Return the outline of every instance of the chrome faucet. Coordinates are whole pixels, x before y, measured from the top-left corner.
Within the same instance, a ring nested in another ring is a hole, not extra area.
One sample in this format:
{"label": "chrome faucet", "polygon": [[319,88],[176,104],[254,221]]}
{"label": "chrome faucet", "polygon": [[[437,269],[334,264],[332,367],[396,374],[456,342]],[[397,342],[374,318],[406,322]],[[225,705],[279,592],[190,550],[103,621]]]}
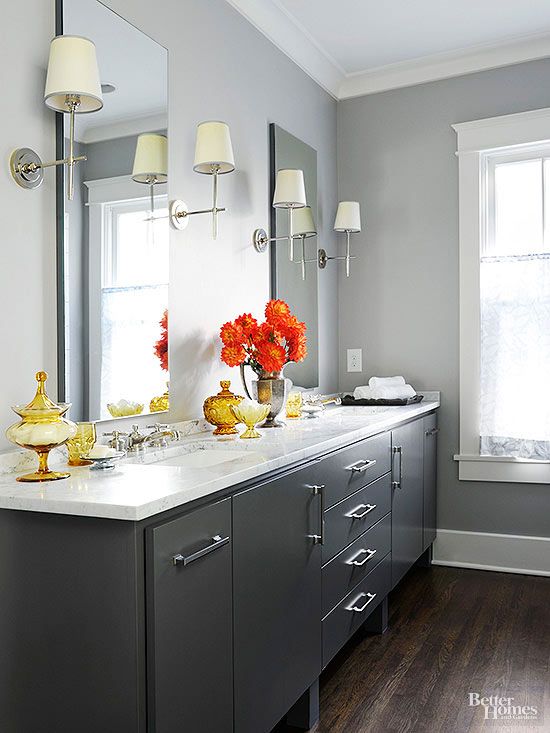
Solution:
{"label": "chrome faucet", "polygon": [[181,439],[181,432],[172,428],[166,424],[157,423],[154,426],[145,426],[153,432],[145,435],[140,433],[138,425],[133,425],[127,441],[129,451],[136,452],[144,447],[157,445],[162,447],[166,447],[170,441],[177,441]]}

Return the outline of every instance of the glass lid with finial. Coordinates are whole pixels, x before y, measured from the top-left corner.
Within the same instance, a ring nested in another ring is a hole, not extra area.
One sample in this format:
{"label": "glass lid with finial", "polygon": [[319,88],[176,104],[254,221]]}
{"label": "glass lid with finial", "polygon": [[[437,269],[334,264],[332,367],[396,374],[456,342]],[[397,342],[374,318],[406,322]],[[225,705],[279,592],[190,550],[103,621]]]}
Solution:
{"label": "glass lid with finial", "polygon": [[50,399],[46,393],[45,384],[48,376],[46,372],[40,371],[35,374],[38,385],[34,398],[27,405],[17,405],[12,408],[22,419],[17,423],[11,426],[6,432],[7,439],[20,446],[36,452],[39,460],[39,467],[36,473],[18,477],[17,481],[49,481],[68,477],[70,474],[66,472],[61,473],[50,471],[48,467],[48,455],[52,449],[64,443],[75,435],[77,431],[77,425],[63,417],[72,405],[65,403],[57,404]]}

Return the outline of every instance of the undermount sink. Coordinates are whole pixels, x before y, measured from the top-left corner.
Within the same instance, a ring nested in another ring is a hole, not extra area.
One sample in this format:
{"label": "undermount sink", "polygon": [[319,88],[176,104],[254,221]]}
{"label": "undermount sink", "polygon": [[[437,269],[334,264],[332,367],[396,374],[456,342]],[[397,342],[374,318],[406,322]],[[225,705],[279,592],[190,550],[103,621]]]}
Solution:
{"label": "undermount sink", "polygon": [[233,461],[247,457],[250,457],[250,453],[246,451],[215,449],[193,451],[192,453],[186,453],[175,456],[156,462],[156,465],[198,469],[214,467],[224,463]]}

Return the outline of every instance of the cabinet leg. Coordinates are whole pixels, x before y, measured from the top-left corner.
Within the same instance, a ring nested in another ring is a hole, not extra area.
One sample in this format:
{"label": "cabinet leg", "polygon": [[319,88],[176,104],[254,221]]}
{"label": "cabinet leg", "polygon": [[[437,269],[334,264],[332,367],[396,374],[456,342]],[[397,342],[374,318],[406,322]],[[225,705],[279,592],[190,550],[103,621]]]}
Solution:
{"label": "cabinet leg", "polygon": [[317,679],[299,699],[287,714],[286,719],[287,725],[298,728],[302,730],[308,730],[314,726],[319,719],[319,680]]}
{"label": "cabinet leg", "polygon": [[386,596],[376,609],[373,611],[363,624],[364,631],[369,634],[384,634],[388,629],[388,597]]}
{"label": "cabinet leg", "polygon": [[417,566],[422,567],[427,567],[425,568],[431,567],[432,563],[433,549],[433,545],[430,545],[424,552],[416,562]]}

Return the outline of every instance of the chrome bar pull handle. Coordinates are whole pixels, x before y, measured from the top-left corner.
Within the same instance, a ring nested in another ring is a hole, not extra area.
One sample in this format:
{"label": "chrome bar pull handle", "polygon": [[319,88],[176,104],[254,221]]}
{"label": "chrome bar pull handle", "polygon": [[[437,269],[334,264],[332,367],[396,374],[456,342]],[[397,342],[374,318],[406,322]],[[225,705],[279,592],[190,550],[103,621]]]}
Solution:
{"label": "chrome bar pull handle", "polygon": [[316,485],[309,486],[314,496],[320,496],[319,509],[319,534],[310,535],[310,537],[313,541],[313,544],[318,544],[323,545],[325,540],[325,534],[324,529],[325,525],[324,514],[324,490],[326,487],[326,484]]}
{"label": "chrome bar pull handle", "polygon": [[440,428],[433,428],[425,432],[425,435],[428,437],[436,435],[440,432],[439,429]]}
{"label": "chrome bar pull handle", "polygon": [[230,539],[228,536],[223,538],[219,535],[212,536],[211,544],[198,551],[187,556],[184,556],[180,554],[173,556],[172,563],[175,566],[186,566],[199,559],[219,549],[223,546],[229,543]]}
{"label": "chrome bar pull handle", "polygon": [[375,466],[377,461],[375,459],[371,460],[363,459],[347,467],[344,469],[353,473],[362,473],[371,467]]}
{"label": "chrome bar pull handle", "polygon": [[[359,613],[363,612],[367,607],[375,598],[378,595],[375,593],[360,593],[350,605],[346,607],[346,610]],[[356,604],[364,597],[368,599],[362,606],[358,607]]]}
{"label": "chrome bar pull handle", "polygon": [[[364,565],[376,554],[377,550],[375,549],[360,549],[356,554],[346,561],[346,564],[355,566],[360,567]],[[365,553],[365,558],[359,562],[358,558]]]}
{"label": "chrome bar pull handle", "polygon": [[392,480],[392,488],[397,489],[402,487],[402,446],[394,446],[393,449],[394,463],[392,467],[394,469],[395,461],[395,456],[399,455],[399,466],[398,481]]}
{"label": "chrome bar pull handle", "polygon": [[[378,507],[376,504],[360,504],[349,512],[345,514],[346,517],[354,519],[361,519]],[[360,510],[365,510],[361,512]]]}

